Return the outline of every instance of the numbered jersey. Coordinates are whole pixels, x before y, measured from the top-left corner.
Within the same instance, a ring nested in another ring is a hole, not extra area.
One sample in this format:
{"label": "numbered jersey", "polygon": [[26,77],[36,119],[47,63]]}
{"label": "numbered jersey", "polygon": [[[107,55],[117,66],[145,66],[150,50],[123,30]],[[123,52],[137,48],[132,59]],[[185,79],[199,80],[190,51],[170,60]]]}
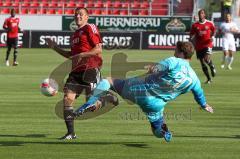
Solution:
{"label": "numbered jersey", "polygon": [[[174,57],[170,57],[160,62],[156,65],[153,73],[144,78],[132,78],[127,81],[126,86],[123,93],[126,93],[126,96],[131,96],[132,93],[136,100],[141,99],[148,98],[153,100],[147,102],[150,106],[152,101],[154,106],[154,99],[160,99],[165,103],[169,101],[174,99],[181,94],[183,94],[191,90],[192,91],[197,102],[203,107],[206,103],[205,97],[202,90],[199,79],[191,67],[188,61],[183,59]],[[142,102],[145,104],[147,103]],[[142,103],[137,103],[140,104]]]}
{"label": "numbered jersey", "polygon": [[[89,51],[93,49],[97,44],[102,43],[102,41],[99,32],[97,28],[94,24],[86,24],[86,25],[79,29],[75,31],[71,38],[71,52],[72,56],[76,56],[74,55],[89,53]],[[82,59],[80,63],[79,64],[78,58],[73,58],[73,68],[72,68],[74,72],[78,72],[89,69],[102,67],[101,66],[102,64],[102,59],[101,55],[94,55],[96,56],[87,57]]]}

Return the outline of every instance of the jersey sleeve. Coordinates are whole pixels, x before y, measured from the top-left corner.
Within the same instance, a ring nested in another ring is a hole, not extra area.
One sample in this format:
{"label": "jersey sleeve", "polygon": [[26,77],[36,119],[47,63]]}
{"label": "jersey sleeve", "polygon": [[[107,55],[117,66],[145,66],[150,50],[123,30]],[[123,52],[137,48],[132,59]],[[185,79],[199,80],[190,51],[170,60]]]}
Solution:
{"label": "jersey sleeve", "polygon": [[5,19],[3,26],[4,30],[6,28],[8,28],[8,19]]}
{"label": "jersey sleeve", "polygon": [[198,79],[195,84],[191,90],[194,96],[195,101],[203,108],[205,108],[206,103],[206,99],[202,88],[201,87],[200,81]]}
{"label": "jersey sleeve", "polygon": [[193,23],[190,30],[190,36],[193,36],[195,33],[195,25]]}
{"label": "jersey sleeve", "polygon": [[212,36],[214,36],[216,31],[216,28],[213,22],[211,22],[211,28]]}
{"label": "jersey sleeve", "polygon": [[100,43],[102,43],[102,42],[99,31],[98,31],[97,27],[93,24],[89,24],[88,32],[89,38],[90,45],[91,43],[94,47],[95,46]]}

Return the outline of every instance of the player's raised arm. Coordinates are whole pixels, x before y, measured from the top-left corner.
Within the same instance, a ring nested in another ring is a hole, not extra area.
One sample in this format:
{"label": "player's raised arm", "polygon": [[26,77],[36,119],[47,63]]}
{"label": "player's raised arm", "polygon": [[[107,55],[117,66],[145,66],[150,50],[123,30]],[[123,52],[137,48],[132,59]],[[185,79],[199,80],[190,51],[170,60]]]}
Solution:
{"label": "player's raised arm", "polygon": [[46,39],[47,43],[47,46],[48,44],[49,48],[51,48],[59,54],[67,58],[70,58],[71,54],[70,55],[70,51],[67,51],[58,47],[56,43],[49,38]]}

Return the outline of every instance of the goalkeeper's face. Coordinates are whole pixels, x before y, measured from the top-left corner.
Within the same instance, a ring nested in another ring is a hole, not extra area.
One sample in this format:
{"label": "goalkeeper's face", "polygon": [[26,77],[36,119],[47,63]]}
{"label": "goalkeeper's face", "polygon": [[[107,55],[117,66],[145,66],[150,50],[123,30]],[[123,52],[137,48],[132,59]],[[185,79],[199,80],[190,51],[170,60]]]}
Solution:
{"label": "goalkeeper's face", "polygon": [[79,28],[80,27],[81,27],[85,25],[88,21],[88,15],[84,9],[79,9],[81,10],[76,10],[75,13],[75,22]]}

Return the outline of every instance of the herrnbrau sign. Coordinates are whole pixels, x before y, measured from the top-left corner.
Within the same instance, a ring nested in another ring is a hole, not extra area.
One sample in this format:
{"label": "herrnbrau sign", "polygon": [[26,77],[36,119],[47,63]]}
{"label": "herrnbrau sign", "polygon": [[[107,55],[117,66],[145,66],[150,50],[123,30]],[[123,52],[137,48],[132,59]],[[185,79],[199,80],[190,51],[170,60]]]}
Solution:
{"label": "herrnbrau sign", "polygon": [[[118,30],[125,31],[147,31],[162,32],[175,33],[182,32],[186,32],[190,30],[192,18],[190,17],[164,17],[144,16],[90,16],[89,21],[89,23],[92,23],[97,25],[100,31],[120,31]],[[74,21],[74,17],[72,16],[63,16],[62,23],[62,29],[65,30],[72,30],[76,29],[76,25]]]}

